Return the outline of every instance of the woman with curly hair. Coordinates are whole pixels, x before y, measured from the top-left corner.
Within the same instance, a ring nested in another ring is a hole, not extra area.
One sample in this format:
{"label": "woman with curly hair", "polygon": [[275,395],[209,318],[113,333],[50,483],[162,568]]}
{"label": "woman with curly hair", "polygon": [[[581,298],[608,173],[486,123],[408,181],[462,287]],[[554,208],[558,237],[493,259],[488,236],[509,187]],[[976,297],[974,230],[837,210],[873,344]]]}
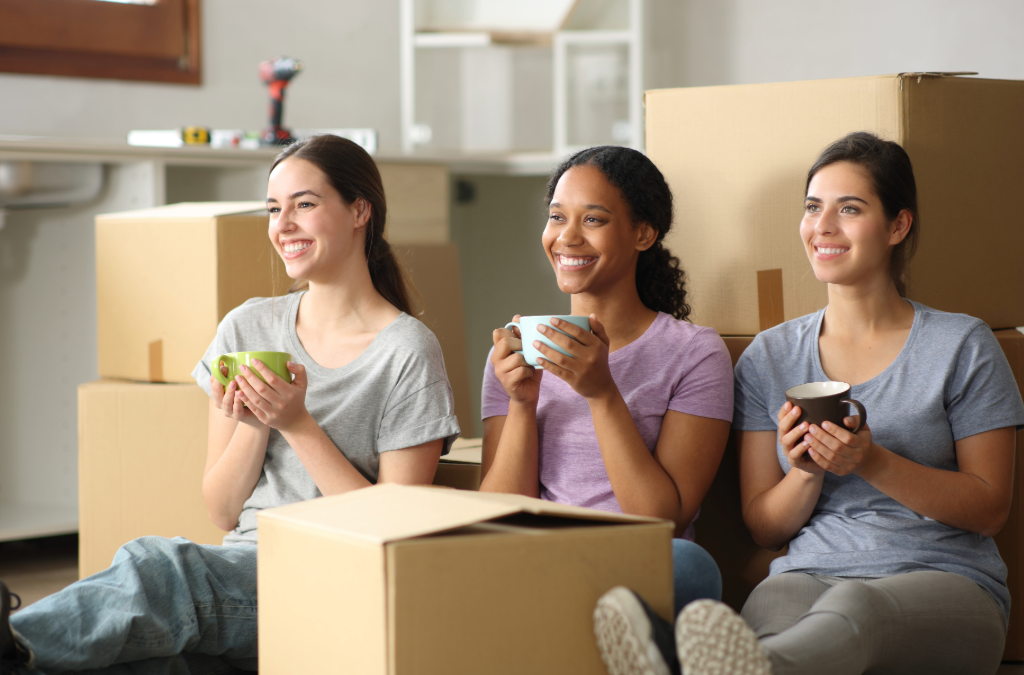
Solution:
{"label": "woman with curly hair", "polygon": [[542,368],[531,368],[520,353],[522,336],[504,328],[496,329],[483,384],[484,449],[482,490],[520,494],[610,511],[666,518],[677,523],[674,543],[675,601],[678,607],[697,598],[720,598],[722,580],[712,557],[694,542],[694,520],[719,466],[729,432],[733,402],[731,361],[723,341],[712,329],[689,324],[683,269],[662,243],[672,224],[672,194],[660,171],[644,154],[628,148],[605,146],[580,151],[563,162],[552,175],[547,188],[548,218],[541,240],[561,290],[571,295],[571,314],[589,317],[591,332],[555,318],[551,324],[571,337],[541,326],[541,333],[570,353],[569,357],[536,341]]}

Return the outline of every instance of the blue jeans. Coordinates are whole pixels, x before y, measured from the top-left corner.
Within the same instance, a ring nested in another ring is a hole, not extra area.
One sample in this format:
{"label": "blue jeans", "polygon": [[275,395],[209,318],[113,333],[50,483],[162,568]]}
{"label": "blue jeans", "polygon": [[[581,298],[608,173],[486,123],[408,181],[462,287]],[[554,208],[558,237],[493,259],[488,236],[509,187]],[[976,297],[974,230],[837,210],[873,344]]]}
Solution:
{"label": "blue jeans", "polygon": [[722,580],[720,572],[712,556],[696,543],[682,539],[673,539],[672,544],[674,579],[674,619],[686,604],[699,599],[721,600],[722,590]]}
{"label": "blue jeans", "polygon": [[119,549],[110,568],[78,582],[12,615],[9,621],[18,639],[33,655],[26,673],[53,673],[102,669],[102,673],[164,675],[234,672],[236,667],[255,671],[257,651],[257,546],[202,546],[181,538],[145,537],[132,541]]}

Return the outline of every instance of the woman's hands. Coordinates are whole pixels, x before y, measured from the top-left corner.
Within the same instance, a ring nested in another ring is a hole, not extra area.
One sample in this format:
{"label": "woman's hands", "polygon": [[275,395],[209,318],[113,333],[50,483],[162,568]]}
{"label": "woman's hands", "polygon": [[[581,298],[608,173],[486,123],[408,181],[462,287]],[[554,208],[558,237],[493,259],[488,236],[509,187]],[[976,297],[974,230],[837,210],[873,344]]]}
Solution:
{"label": "woman's hands", "polygon": [[804,440],[808,430],[807,422],[794,426],[802,412],[800,408],[787,401],[778,412],[778,441],[786,455],[791,466],[814,476],[824,475],[825,469],[817,464],[811,455],[807,453],[808,447]]}
{"label": "woman's hands", "polygon": [[[491,362],[495,369],[495,374],[512,401],[518,404],[536,405],[538,398],[543,371],[529,366],[522,355],[516,352],[522,349],[521,337],[517,331],[500,328],[493,331],[492,338],[495,347],[491,357]],[[520,322],[520,315],[515,315],[513,321]]]}
{"label": "woman's hands", "polygon": [[[866,423],[857,434],[825,420],[820,427],[812,424],[804,438],[804,444],[808,449],[808,453],[820,467],[837,475],[859,474],[868,463],[874,453],[875,446],[872,439],[872,432]],[[857,419],[852,417],[846,417],[843,421],[846,426],[855,426]]]}
{"label": "woman's hands", "polygon": [[573,356],[567,356],[539,341],[535,341],[534,345],[544,356],[545,361],[544,368],[567,383],[579,394],[588,400],[602,397],[616,390],[614,381],[610,373],[608,358],[610,340],[603,326],[592,313],[589,318],[592,332],[586,331],[572,323],[553,318],[550,324],[559,330],[553,330],[544,325],[537,326],[539,332]]}
{"label": "woman's hands", "polygon": [[310,416],[304,405],[307,382],[305,367],[289,361],[287,367],[294,376],[293,382],[288,383],[260,361],[254,359],[252,363],[258,373],[264,377],[263,381],[247,366],[240,366],[241,373],[226,388],[214,379],[212,384],[214,404],[228,417],[255,427],[267,426],[284,432]]}
{"label": "woman's hands", "polygon": [[[826,421],[820,426],[804,422],[794,427],[801,414],[801,409],[787,401],[779,411],[778,416],[779,424],[778,441],[786,454],[791,466],[813,475],[822,475],[827,471],[841,476],[859,472],[869,457],[874,446],[870,429],[866,424],[857,434]],[[853,427],[857,418],[845,417],[843,423]]]}
{"label": "woman's hands", "polygon": [[[223,413],[225,417],[245,424],[258,430],[265,426],[249,409],[244,406],[244,398],[238,394],[238,384],[234,380],[230,381],[226,387],[213,375],[210,376],[211,398],[214,407]],[[228,369],[222,362],[213,366],[220,368],[221,372],[226,379],[228,375]]]}

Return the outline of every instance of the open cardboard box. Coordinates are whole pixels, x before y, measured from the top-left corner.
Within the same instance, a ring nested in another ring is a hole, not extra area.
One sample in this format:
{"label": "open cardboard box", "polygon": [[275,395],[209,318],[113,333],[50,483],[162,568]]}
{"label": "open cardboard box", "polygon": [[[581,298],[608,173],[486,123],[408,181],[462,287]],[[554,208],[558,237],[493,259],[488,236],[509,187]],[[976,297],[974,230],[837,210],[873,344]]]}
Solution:
{"label": "open cardboard box", "polygon": [[397,674],[606,674],[596,646],[591,615],[599,597],[614,586],[625,585],[640,593],[663,618],[672,617],[671,522],[567,506],[527,497],[381,484],[346,494],[260,511],[258,567],[260,672],[265,674],[324,673]]}

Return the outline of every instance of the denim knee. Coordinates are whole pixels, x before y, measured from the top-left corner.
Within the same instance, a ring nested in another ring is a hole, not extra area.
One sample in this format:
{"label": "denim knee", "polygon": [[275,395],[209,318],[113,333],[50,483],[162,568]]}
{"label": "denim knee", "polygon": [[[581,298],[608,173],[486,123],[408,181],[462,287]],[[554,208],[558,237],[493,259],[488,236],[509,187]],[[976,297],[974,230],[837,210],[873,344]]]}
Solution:
{"label": "denim knee", "polygon": [[675,611],[676,615],[688,603],[698,599],[709,599],[720,600],[722,592],[722,578],[718,567],[711,555],[696,543],[682,539],[673,539],[672,544],[675,600]]}

